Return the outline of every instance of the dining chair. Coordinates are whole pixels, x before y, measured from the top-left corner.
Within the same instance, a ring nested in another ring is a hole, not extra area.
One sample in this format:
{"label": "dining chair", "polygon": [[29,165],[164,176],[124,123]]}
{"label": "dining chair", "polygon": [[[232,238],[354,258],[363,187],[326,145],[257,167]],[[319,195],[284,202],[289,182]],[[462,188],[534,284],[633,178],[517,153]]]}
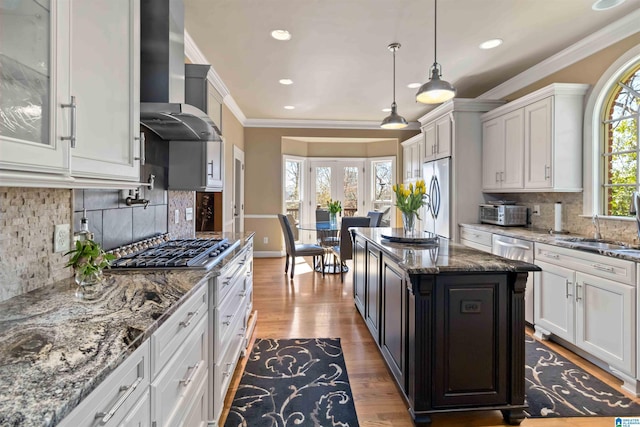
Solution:
{"label": "dining chair", "polygon": [[284,235],[286,256],[285,271],[285,275],[288,271],[289,265],[289,258],[291,258],[291,266],[290,277],[293,279],[295,267],[295,258],[298,256],[313,256],[313,265],[316,266],[316,257],[320,257],[323,277],[324,275],[324,259],[325,249],[319,245],[311,244],[296,244],[295,241],[291,225],[287,217],[282,214],[278,214],[278,218]]}
{"label": "dining chair", "polygon": [[349,227],[370,227],[371,220],[368,216],[364,217],[358,217],[354,216],[352,217],[343,217],[341,225],[340,236],[340,244],[331,248],[332,252],[339,260],[341,268],[340,267],[341,282],[344,282],[344,273],[347,259],[352,259],[353,251],[352,237],[349,231]]}
{"label": "dining chair", "polygon": [[299,231],[297,225],[298,224],[296,220],[292,214],[287,214],[286,216],[290,224],[294,239],[294,242],[299,240]]}
{"label": "dining chair", "polygon": [[366,216],[370,218],[370,227],[379,227],[382,219],[383,213],[384,212],[373,211],[369,211]]}
{"label": "dining chair", "polygon": [[318,222],[322,222],[326,221],[326,222],[330,221],[330,214],[328,210],[326,209],[316,209],[315,218],[317,223]]}

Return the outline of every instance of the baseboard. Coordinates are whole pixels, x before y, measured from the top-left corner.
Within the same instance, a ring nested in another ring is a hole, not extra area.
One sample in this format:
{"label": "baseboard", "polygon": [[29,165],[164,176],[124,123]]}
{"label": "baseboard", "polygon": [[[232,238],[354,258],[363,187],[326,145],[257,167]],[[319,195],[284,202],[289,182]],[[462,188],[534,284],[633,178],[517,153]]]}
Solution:
{"label": "baseboard", "polygon": [[281,251],[254,251],[253,255],[255,259],[256,258],[279,258],[284,257],[285,253]]}

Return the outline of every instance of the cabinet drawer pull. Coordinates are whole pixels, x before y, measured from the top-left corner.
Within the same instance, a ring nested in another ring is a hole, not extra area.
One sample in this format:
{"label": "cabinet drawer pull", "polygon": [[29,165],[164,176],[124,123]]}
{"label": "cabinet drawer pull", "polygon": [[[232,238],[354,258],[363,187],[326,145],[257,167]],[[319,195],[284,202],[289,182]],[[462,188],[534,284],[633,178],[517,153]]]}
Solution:
{"label": "cabinet drawer pull", "polygon": [[202,361],[198,361],[195,365],[188,367],[187,370],[188,375],[187,378],[181,379],[179,382],[181,385],[186,387],[193,379],[194,376],[201,362]]}
{"label": "cabinet drawer pull", "polygon": [[[214,163],[215,162],[211,161],[207,163],[207,167],[208,171],[207,172],[207,176],[213,177],[213,173]],[[210,166],[210,171],[212,172],[209,172],[209,168]]]}
{"label": "cabinet drawer pull", "polygon": [[223,321],[222,324],[229,326],[231,322],[232,318],[233,320],[234,315],[226,315],[227,320]]}
{"label": "cabinet drawer pull", "polygon": [[498,183],[499,181],[499,173],[497,170],[495,173],[496,177],[495,175],[495,182]]}
{"label": "cabinet drawer pull", "polygon": [[545,252],[544,251],[543,255],[549,258],[555,259],[559,259],[559,255],[557,254]]}
{"label": "cabinet drawer pull", "polygon": [[234,363],[226,363],[226,365],[228,368],[223,374],[223,376],[227,377],[228,376],[231,374],[231,368],[233,364]]}
{"label": "cabinet drawer pull", "polygon": [[189,312],[187,315],[187,320],[185,321],[181,321],[179,324],[179,326],[187,328],[185,327],[188,327],[190,325],[193,318],[198,315],[198,311],[194,311],[196,312]]}
{"label": "cabinet drawer pull", "polygon": [[243,298],[247,295],[247,292],[245,291],[243,291],[239,293],[239,295],[242,299]]}
{"label": "cabinet drawer pull", "polygon": [[610,266],[607,266],[599,264],[592,264],[592,267],[598,270],[613,273],[615,272],[614,268]]}
{"label": "cabinet drawer pull", "polygon": [[579,296],[579,291],[582,285],[578,283],[576,283],[576,291],[575,300],[578,301],[582,300],[582,297]]}
{"label": "cabinet drawer pull", "polygon": [[145,150],[145,145],[146,141],[145,138],[145,134],[141,132],[139,137],[134,137],[134,140],[139,140],[140,142],[140,156],[138,157],[134,157],[134,160],[140,160],[140,165],[145,165],[146,163]]}
{"label": "cabinet drawer pull", "polygon": [[550,167],[549,165],[545,165],[545,180],[551,179],[550,178]]}
{"label": "cabinet drawer pull", "polygon": [[143,379],[142,377],[138,377],[130,386],[121,386],[119,392],[126,391],[111,408],[108,412],[99,412],[95,415],[94,419],[102,418],[100,421],[100,425],[104,425],[114,416],[117,411],[125,402],[132,394]]}
{"label": "cabinet drawer pull", "polygon": [[71,95],[69,104],[61,104],[61,108],[71,108],[70,123],[70,131],[71,133],[69,137],[64,136],[60,138],[61,140],[66,141],[66,140],[70,141],[71,148],[76,148],[76,133],[77,125],[76,114],[77,110],[76,97]]}
{"label": "cabinet drawer pull", "polygon": [[566,282],[565,286],[566,294],[566,298],[568,298],[572,296],[572,295],[569,291],[570,285],[571,287],[572,282],[567,279]]}

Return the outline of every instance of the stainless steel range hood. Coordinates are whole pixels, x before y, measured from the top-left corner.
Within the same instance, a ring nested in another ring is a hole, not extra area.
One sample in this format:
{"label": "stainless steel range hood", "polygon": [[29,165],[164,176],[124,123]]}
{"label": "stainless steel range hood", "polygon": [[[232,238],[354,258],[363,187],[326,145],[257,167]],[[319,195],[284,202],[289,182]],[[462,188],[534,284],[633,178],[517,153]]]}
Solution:
{"label": "stainless steel range hood", "polygon": [[185,103],[184,11],[183,0],[141,0],[141,31],[140,114],[141,124],[165,140],[221,141],[220,131],[206,113],[195,107]]}

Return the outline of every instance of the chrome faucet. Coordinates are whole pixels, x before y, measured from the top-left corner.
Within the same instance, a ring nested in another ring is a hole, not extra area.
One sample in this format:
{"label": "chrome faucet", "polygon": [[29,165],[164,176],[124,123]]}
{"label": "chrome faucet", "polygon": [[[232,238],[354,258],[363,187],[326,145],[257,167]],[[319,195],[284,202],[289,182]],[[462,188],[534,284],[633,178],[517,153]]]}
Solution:
{"label": "chrome faucet", "polygon": [[594,214],[592,218],[592,224],[593,222],[595,232],[594,233],[594,239],[601,239],[602,237],[600,230],[600,227],[598,214]]}
{"label": "chrome faucet", "polygon": [[636,191],[632,193],[632,199],[630,205],[630,214],[635,215],[636,225],[637,223],[638,236],[640,239],[640,192]]}

